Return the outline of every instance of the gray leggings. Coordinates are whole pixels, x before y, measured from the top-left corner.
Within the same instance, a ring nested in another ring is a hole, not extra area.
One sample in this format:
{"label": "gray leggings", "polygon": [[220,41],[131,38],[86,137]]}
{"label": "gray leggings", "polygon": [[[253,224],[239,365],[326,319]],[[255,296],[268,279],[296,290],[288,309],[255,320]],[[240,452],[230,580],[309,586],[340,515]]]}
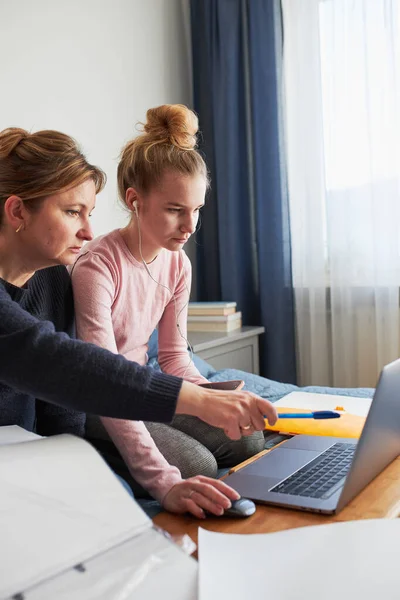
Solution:
{"label": "gray leggings", "polygon": [[[209,425],[195,417],[184,415],[174,416],[172,423],[168,425],[159,423],[147,422],[145,424],[159,450],[170,464],[178,467],[184,479],[198,475],[204,475],[209,477],[216,478],[218,468],[232,467],[264,449],[264,437],[262,432],[256,432],[251,436],[243,437],[239,440],[232,440],[226,436],[223,430]],[[114,471],[128,482],[136,497],[148,497],[149,493],[137,483],[131,475],[117,449],[111,441],[90,439],[98,449]]]}

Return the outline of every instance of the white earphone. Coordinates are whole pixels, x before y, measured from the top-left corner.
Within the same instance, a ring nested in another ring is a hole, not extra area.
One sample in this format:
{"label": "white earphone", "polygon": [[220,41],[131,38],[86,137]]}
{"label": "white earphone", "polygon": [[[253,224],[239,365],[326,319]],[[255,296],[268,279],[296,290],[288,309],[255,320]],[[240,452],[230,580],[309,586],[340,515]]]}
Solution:
{"label": "white earphone", "polygon": [[[183,274],[185,287],[188,294],[188,300],[180,310],[179,313],[177,312],[176,299],[174,293],[169,288],[169,287],[155,280],[150,271],[147,264],[144,259],[142,253],[142,245],[138,204],[136,200],[132,202],[132,207],[137,219],[138,229],[139,255],[140,253],[141,260],[149,277],[158,285],[168,290],[171,295],[174,302],[174,309],[177,329],[181,338],[185,341],[190,352],[189,362],[184,372],[182,377],[184,377],[193,360],[193,348],[188,340],[181,331],[179,320],[180,315],[189,303],[190,299],[190,292],[188,288],[185,275],[183,257],[182,260],[182,265],[181,274]],[[181,251],[179,253],[181,256]]]}

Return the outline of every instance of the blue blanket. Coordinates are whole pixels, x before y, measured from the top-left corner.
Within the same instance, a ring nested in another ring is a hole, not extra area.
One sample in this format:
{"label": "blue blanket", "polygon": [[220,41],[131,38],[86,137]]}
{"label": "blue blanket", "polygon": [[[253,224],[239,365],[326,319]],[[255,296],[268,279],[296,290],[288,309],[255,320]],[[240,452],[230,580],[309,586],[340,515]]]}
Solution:
{"label": "blue blanket", "polygon": [[295,385],[278,382],[256,375],[245,372],[235,369],[223,369],[214,373],[209,377],[210,381],[221,381],[235,379],[243,379],[245,382],[245,389],[254,392],[262,397],[274,402],[293,391],[300,391],[328,394],[371,398],[374,392],[373,388],[338,388],[315,386],[299,387]]}

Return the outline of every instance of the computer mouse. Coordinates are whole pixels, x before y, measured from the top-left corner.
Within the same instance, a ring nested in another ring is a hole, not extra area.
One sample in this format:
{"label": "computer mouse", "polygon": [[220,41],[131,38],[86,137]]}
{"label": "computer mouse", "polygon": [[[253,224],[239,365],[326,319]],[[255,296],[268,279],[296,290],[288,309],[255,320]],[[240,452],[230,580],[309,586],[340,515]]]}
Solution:
{"label": "computer mouse", "polygon": [[256,509],[256,506],[252,500],[242,497],[237,500],[232,502],[231,508],[225,510],[223,516],[230,517],[248,517],[255,513]]}

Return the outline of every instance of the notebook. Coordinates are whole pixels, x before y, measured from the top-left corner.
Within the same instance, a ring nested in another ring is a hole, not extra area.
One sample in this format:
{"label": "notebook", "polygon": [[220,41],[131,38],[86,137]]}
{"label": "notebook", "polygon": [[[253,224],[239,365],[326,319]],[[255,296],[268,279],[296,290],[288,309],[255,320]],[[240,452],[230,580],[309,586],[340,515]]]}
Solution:
{"label": "notebook", "polygon": [[[86,441],[70,435],[61,435],[43,438],[14,426],[0,428],[0,599],[5,599],[17,594],[23,594],[26,600],[37,597],[60,597],[53,592],[60,578],[77,584],[75,580],[78,574],[80,587],[93,578],[98,564],[112,564],[111,557],[118,555],[118,549],[125,545],[131,560],[125,567],[125,578],[135,583],[135,576],[139,573],[136,592],[147,579],[147,571],[152,575],[154,560],[160,562],[157,576],[162,583],[162,567],[167,565],[168,585],[164,584],[164,598],[194,598],[196,583],[196,562],[152,528],[152,521],[126,491],[95,449]],[[177,583],[179,572],[186,573],[187,580],[192,582],[183,593]],[[113,579],[112,568],[101,571],[108,585]],[[153,597],[145,592],[146,586],[140,588],[141,598]],[[65,597],[74,598],[72,592]],[[149,578],[150,587],[155,583]],[[48,596],[42,591],[48,588]],[[91,594],[90,598],[101,597]]]}
{"label": "notebook", "polygon": [[372,398],[367,398],[341,395],[314,393],[310,392],[296,391],[286,395],[273,404],[278,410],[282,407],[292,407],[298,409],[307,409],[312,411],[317,410],[342,410],[349,414],[366,417],[371,406]]}
{"label": "notebook", "polygon": [[338,411],[341,415],[340,419],[317,420],[311,419],[279,419],[274,426],[269,425],[268,421],[266,421],[266,430],[277,431],[288,434],[303,434],[355,438],[359,438],[371,405],[371,398],[364,398],[339,395],[304,392],[291,392],[273,404],[280,413],[291,412],[302,413],[321,410],[329,410]]}

